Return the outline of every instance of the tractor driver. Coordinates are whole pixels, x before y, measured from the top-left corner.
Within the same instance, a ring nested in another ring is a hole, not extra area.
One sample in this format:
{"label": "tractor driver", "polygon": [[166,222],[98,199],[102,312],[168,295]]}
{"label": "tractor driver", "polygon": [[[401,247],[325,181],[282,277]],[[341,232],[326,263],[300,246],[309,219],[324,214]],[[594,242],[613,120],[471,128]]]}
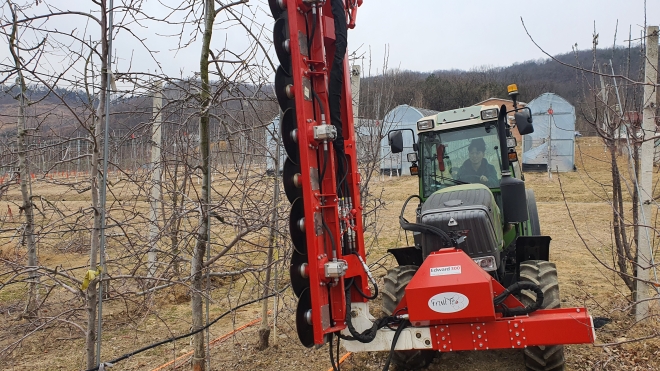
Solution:
{"label": "tractor driver", "polygon": [[474,183],[482,183],[490,187],[494,187],[497,186],[497,173],[493,165],[489,164],[487,160],[484,157],[486,145],[482,138],[476,138],[471,141],[468,147],[469,157],[458,170],[458,179],[465,182]]}

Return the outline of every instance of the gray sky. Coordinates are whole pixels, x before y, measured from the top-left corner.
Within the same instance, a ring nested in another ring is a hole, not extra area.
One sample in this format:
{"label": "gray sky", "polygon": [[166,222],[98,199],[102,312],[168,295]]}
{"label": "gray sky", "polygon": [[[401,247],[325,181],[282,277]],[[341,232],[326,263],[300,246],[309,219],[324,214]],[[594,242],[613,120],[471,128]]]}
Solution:
{"label": "gray sky", "polygon": [[[443,69],[469,69],[481,66],[507,66],[511,64],[545,57],[527,36],[521,22],[522,16],[530,33],[541,47],[551,54],[566,53],[577,43],[579,49],[591,49],[594,24],[599,35],[599,47],[609,47],[614,43],[615,29],[618,20],[617,45],[626,45],[630,28],[634,39],[639,39],[645,19],[644,0],[556,0],[548,1],[528,0],[524,1],[448,0],[365,0],[357,16],[357,27],[349,32],[349,51],[356,51],[365,58],[363,62],[366,70],[371,56],[371,75],[382,73],[386,45],[389,49],[388,68],[424,71]],[[144,40],[144,44],[153,50],[163,70],[160,70],[143,45],[124,30],[114,42],[113,49],[117,63],[112,70],[163,73],[173,77],[188,76],[199,70],[199,37],[182,50],[176,51],[179,39],[170,35],[180,32],[180,26],[143,20],[128,25],[132,32]],[[222,15],[216,22],[212,46],[215,51],[226,48],[239,53],[250,50],[250,39],[243,28],[223,21]],[[64,33],[74,32],[79,38],[98,40],[98,26],[79,16],[50,17],[46,22],[51,30],[55,28]],[[262,40],[271,39],[273,22],[266,0],[252,0],[242,11],[255,13],[251,27],[254,33],[262,32]],[[41,62],[43,67],[54,71],[66,67],[71,53],[65,48],[58,48],[54,42],[59,38],[66,44],[72,41],[53,34],[48,36],[54,46],[50,60]],[[97,8],[91,1],[75,0],[44,0],[63,9],[86,11]],[[156,17],[167,14],[165,4],[180,4],[183,0],[146,0],[145,12]],[[646,12],[648,25],[660,25],[660,0],[648,1]],[[34,1],[29,1],[33,6],[25,12],[29,14],[43,14],[46,9],[43,1],[36,7]],[[25,32],[23,47],[30,47],[29,37],[40,40],[44,37]],[[183,44],[194,34],[193,26],[184,28]],[[8,48],[0,46],[0,59],[7,63]],[[8,18],[6,3],[0,6],[0,18]],[[263,52],[255,55],[257,63],[265,64]],[[268,53],[277,65],[275,51],[268,45]],[[271,71],[264,68],[263,75],[272,75]],[[181,14],[176,14],[171,19],[180,19]],[[225,59],[233,59],[232,55],[224,55]],[[197,6],[197,15],[202,13]]]}
{"label": "gray sky", "polygon": [[[468,69],[478,66],[507,66],[511,64],[545,57],[527,36],[521,22],[521,16],[530,34],[540,46],[552,55],[571,51],[571,47],[577,42],[579,49],[591,49],[594,24],[599,35],[599,47],[610,47],[614,42],[616,26],[618,20],[617,45],[625,45],[632,25],[632,39],[639,39],[644,23],[644,0],[560,0],[544,1],[534,0],[510,1],[462,0],[457,1],[437,0],[365,0],[358,13],[357,27],[349,33],[349,47],[352,51],[361,46],[360,51],[368,53],[371,45],[372,69],[383,66],[384,45],[389,45],[389,67],[421,71],[429,71],[441,69]],[[647,1],[647,25],[660,25],[660,1]]]}

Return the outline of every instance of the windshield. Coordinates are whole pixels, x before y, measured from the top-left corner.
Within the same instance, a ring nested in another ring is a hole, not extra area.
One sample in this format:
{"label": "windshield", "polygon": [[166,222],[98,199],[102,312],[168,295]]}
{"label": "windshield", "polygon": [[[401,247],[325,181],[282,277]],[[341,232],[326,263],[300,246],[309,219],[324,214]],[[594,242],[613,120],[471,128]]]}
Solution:
{"label": "windshield", "polygon": [[459,128],[455,130],[421,133],[419,138],[420,142],[420,168],[422,183],[423,195],[424,199],[440,189],[458,184],[473,183],[485,184],[490,188],[498,188],[501,177],[501,162],[496,122],[490,122],[485,124]]}

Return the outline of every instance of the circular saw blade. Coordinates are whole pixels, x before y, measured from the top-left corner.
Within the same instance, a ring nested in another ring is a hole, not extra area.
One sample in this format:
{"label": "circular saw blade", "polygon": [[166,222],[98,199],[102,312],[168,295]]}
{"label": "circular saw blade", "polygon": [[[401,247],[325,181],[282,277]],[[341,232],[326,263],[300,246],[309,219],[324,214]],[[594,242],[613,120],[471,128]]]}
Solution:
{"label": "circular saw blade", "polygon": [[311,297],[309,287],[301,293],[296,310],[296,326],[299,339],[303,346],[310,348],[314,345],[314,333],[312,324],[308,320],[311,316]]}
{"label": "circular saw blade", "polygon": [[304,290],[309,288],[309,277],[307,273],[303,274],[305,270],[306,265],[308,264],[307,255],[303,255],[293,250],[290,266],[290,278],[292,287],[294,294],[299,298]]}
{"label": "circular saw blade", "polygon": [[307,250],[305,229],[304,204],[302,198],[296,198],[291,207],[289,222],[289,228],[292,241],[295,251],[305,256]]}
{"label": "circular saw blade", "polygon": [[284,5],[286,4],[284,1],[280,0],[269,0],[268,2],[273,18],[277,19],[285,12],[285,8],[280,5]]}
{"label": "circular saw blade", "polygon": [[273,31],[273,42],[281,67],[283,68],[287,75],[291,76],[291,64],[292,66],[290,50],[287,49],[290,42],[288,34],[289,32],[287,28],[288,22],[283,18],[279,18],[275,23]]}
{"label": "circular saw blade", "polygon": [[287,95],[287,91],[293,84],[293,78],[286,72],[285,68],[280,65],[276,71],[275,80],[275,91],[278,102],[282,111],[285,111],[293,106],[294,100]]}
{"label": "circular saw blade", "polygon": [[283,170],[283,184],[285,192],[289,202],[293,203],[297,198],[302,197],[301,178],[300,169],[299,165],[294,164],[289,158],[287,158],[284,165]]}
{"label": "circular saw blade", "polygon": [[282,114],[280,124],[281,135],[283,144],[288,157],[295,164],[299,164],[299,152],[297,132],[297,122],[295,108],[289,108]]}

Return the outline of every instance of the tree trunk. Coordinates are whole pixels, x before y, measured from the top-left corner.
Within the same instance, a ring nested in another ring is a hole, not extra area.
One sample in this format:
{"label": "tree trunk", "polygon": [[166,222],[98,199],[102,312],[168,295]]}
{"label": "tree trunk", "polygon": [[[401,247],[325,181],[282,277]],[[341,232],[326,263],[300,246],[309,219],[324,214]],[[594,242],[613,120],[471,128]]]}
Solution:
{"label": "tree trunk", "polygon": [[34,236],[34,211],[31,198],[31,192],[28,192],[28,184],[30,177],[27,160],[27,150],[26,139],[27,133],[25,119],[25,95],[26,89],[19,52],[17,37],[18,33],[16,14],[12,8],[13,25],[10,40],[10,49],[18,75],[21,94],[20,93],[19,115],[17,125],[17,144],[19,175],[22,203],[20,210],[23,214],[25,219],[24,240],[27,246],[28,266],[32,269],[29,275],[28,299],[23,314],[26,317],[34,317],[38,316],[38,288],[39,276],[37,271],[35,270],[38,265],[38,261],[36,243]]}
{"label": "tree trunk", "polygon": [[[199,124],[201,167],[203,181],[200,204],[201,212],[196,244],[194,248],[191,265],[192,287],[191,299],[192,315],[192,329],[196,330],[203,327],[202,280],[203,261],[208,242],[208,232],[210,193],[209,152],[209,129],[210,117],[209,113],[211,100],[209,78],[209,65],[210,45],[215,14],[214,0],[205,0],[205,11],[203,41],[200,60],[200,77],[201,81],[200,102],[201,106]],[[205,341],[204,331],[199,331],[193,338],[194,353],[192,361],[192,370],[197,371],[205,371]]]}
{"label": "tree trunk", "polygon": [[[274,250],[277,246],[277,224],[279,197],[279,177],[278,175],[280,167],[280,143],[279,136],[274,132],[272,136],[276,141],[276,147],[274,163],[274,168],[273,203],[273,207],[269,238],[269,247],[267,255],[266,272],[263,295],[264,297],[268,295],[270,291],[271,272],[272,268]],[[257,350],[266,350],[269,346],[270,328],[268,324],[268,300],[263,300],[262,305],[262,315],[260,328],[258,332],[258,341]]]}
{"label": "tree trunk", "polygon": [[[99,92],[99,102],[94,119],[94,136],[92,140],[92,157],[90,165],[90,180],[92,207],[94,209],[93,228],[91,236],[89,270],[97,270],[101,228],[101,205],[99,193],[99,163],[101,159],[101,147],[100,140],[102,133],[102,126],[105,109],[107,81],[108,77],[107,68],[108,45],[106,0],[101,0],[101,44],[102,48],[101,63],[101,82]],[[97,320],[98,280],[94,279],[90,283],[86,292],[86,310],[88,315],[85,342],[87,368],[92,368],[98,365],[95,349]]]}

